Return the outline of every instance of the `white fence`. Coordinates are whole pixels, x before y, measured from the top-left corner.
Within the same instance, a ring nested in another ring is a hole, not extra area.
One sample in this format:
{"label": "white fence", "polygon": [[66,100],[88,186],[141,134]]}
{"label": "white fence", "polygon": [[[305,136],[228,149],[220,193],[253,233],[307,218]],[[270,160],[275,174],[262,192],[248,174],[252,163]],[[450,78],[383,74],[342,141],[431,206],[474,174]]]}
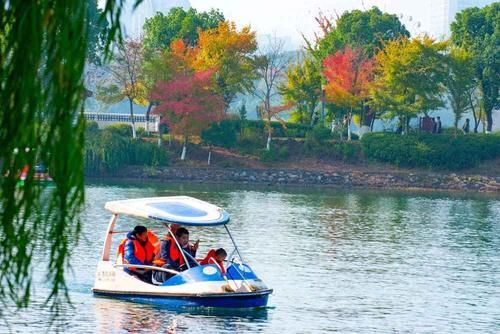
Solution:
{"label": "white fence", "polygon": [[[87,121],[93,121],[97,123],[99,128],[101,129],[111,125],[118,124],[127,124],[132,125],[132,119],[130,114],[103,113],[95,113],[86,112],[84,115]],[[158,132],[160,123],[160,115],[149,115],[149,122],[146,122],[146,117],[143,113],[138,115],[134,115],[134,120],[136,128],[137,129],[141,127],[151,132]]]}

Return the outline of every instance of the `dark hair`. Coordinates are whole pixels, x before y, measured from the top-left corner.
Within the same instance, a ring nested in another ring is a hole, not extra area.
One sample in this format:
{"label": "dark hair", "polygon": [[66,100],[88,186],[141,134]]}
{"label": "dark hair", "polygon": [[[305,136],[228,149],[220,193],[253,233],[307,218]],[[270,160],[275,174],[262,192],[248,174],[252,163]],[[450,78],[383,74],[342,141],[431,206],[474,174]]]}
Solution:
{"label": "dark hair", "polygon": [[136,236],[141,234],[145,232],[147,232],[147,228],[143,226],[139,225],[137,226],[135,226],[132,233]]}
{"label": "dark hair", "polygon": [[179,227],[175,233],[175,236],[179,238],[180,237],[185,234],[189,235],[189,231],[185,228],[181,227],[180,228]]}
{"label": "dark hair", "polygon": [[216,250],[215,253],[216,256],[227,256],[227,252],[224,250],[226,249],[220,248]]}

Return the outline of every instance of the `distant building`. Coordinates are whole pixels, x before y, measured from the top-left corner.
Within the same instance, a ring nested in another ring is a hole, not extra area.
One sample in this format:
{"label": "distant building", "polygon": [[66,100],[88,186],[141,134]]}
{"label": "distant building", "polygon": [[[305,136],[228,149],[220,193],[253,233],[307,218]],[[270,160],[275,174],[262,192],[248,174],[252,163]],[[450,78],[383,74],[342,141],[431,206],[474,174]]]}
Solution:
{"label": "distant building", "polygon": [[126,0],[120,20],[122,25],[122,29],[126,37],[135,38],[140,37],[143,32],[143,26],[146,20],[147,19],[153,17],[158,12],[162,12],[163,14],[167,14],[171,8],[177,7],[181,7],[188,10],[191,6],[189,0],[144,0],[134,11],[133,7],[136,1],[134,0]]}
{"label": "distant building", "polygon": [[476,7],[482,8],[497,1],[491,0],[429,0],[428,8],[429,12],[428,20],[429,20],[427,29],[429,34],[433,37],[443,39],[449,38],[451,33],[450,26],[454,20],[457,13],[467,8]]}
{"label": "distant building", "polygon": [[[130,114],[104,113],[93,113],[87,112],[83,114],[87,121],[91,121],[96,122],[99,128],[101,129],[111,125],[120,124],[127,124],[132,125],[132,119]],[[160,125],[160,115],[150,115],[149,122],[146,122],[146,115],[138,115],[134,115],[134,120],[136,129],[141,128],[147,129],[151,132],[158,132]]]}

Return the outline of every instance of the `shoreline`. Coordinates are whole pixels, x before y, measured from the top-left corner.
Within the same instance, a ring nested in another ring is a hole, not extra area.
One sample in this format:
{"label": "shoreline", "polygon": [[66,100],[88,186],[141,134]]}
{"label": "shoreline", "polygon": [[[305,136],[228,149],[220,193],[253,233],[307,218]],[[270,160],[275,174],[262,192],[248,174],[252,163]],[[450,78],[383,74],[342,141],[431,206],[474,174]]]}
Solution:
{"label": "shoreline", "polygon": [[258,185],[278,186],[313,187],[398,190],[417,191],[448,191],[459,192],[500,193],[500,177],[468,174],[448,174],[432,172],[360,171],[314,171],[301,169],[279,168],[231,168],[209,167],[155,167],[129,166],[112,174],[108,173],[85,175],[90,179],[110,179],[169,182],[185,182]]}

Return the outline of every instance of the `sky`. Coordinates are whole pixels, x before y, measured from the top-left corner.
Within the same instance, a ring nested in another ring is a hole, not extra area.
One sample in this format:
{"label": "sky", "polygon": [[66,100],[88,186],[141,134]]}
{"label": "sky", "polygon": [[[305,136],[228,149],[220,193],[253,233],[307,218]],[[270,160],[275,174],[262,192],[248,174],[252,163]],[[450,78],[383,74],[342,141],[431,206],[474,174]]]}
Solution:
{"label": "sky", "polygon": [[403,16],[402,21],[407,24],[407,28],[413,33],[422,31],[425,27],[426,21],[418,25],[419,20],[423,21],[428,15],[428,7],[422,4],[430,0],[415,1],[411,0],[287,0],[253,0],[249,1],[233,0],[190,0],[191,6],[202,11],[217,8],[221,10],[227,19],[235,21],[239,25],[250,24],[259,35],[275,35],[281,37],[289,37],[290,41],[295,47],[302,44],[301,32],[309,38],[314,37],[314,32],[318,30],[314,18],[320,10],[327,15],[341,14],[347,10],[369,8],[376,6],[385,11]]}

